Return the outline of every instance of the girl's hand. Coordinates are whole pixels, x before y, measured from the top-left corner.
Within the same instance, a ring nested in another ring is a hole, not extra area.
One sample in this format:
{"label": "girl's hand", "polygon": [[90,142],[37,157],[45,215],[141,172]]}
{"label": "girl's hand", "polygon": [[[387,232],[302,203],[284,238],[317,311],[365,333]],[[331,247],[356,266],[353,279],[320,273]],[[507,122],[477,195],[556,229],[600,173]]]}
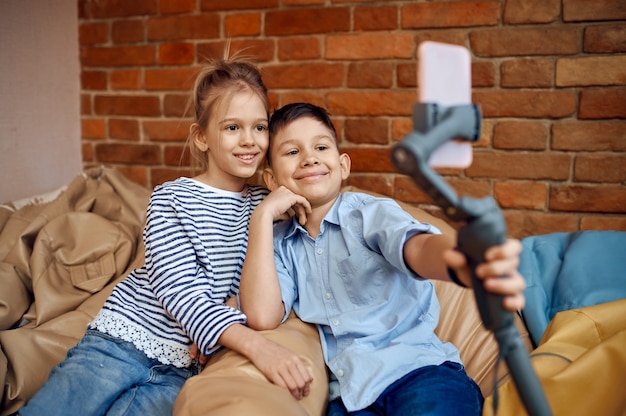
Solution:
{"label": "girl's hand", "polygon": [[[509,239],[504,244],[492,247],[485,253],[486,262],[477,266],[476,271],[477,277],[483,280],[483,284],[486,291],[503,296],[502,308],[514,312],[523,309],[525,302],[523,292],[526,286],[524,279],[517,270],[519,263],[519,255],[521,251],[521,243],[515,239]],[[444,253],[444,259],[448,266],[454,269],[462,283],[469,287],[473,286],[464,254],[454,250],[449,250]]]}
{"label": "girl's hand", "polygon": [[[192,359],[196,359],[196,357],[199,357],[199,362],[201,366],[205,366],[208,361],[208,357],[201,353],[199,348],[197,344],[193,343],[190,349],[190,355]],[[239,309],[238,308],[237,296],[232,296],[224,303],[227,305],[235,309]]]}
{"label": "girl's hand", "polygon": [[262,345],[255,349],[255,353],[249,357],[255,366],[273,383],[281,387],[288,389],[295,399],[300,400],[310,394],[310,386],[313,380],[312,376],[307,369],[299,355],[277,343],[263,337],[264,341]]}

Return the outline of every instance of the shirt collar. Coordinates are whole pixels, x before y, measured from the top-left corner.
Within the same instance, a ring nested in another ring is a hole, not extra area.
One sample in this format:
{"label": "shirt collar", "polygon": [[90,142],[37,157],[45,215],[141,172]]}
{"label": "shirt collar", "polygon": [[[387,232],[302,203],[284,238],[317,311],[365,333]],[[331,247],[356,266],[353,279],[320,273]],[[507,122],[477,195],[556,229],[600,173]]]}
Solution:
{"label": "shirt collar", "polygon": [[[341,204],[344,195],[340,193],[337,199],[331,208],[322,221],[320,228],[320,235],[324,232],[326,226],[325,223],[327,222],[335,225],[339,225],[339,215]],[[292,217],[289,221],[289,225],[287,227],[287,231],[284,237],[286,239],[290,238],[298,231],[308,235],[308,233],[304,227],[299,224],[296,217]]]}

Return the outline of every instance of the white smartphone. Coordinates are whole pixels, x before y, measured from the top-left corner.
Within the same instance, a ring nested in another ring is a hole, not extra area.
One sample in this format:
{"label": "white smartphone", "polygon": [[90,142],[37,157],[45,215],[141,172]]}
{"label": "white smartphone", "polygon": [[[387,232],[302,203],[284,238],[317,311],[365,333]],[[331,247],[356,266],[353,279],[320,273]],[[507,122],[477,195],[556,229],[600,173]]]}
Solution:
{"label": "white smartphone", "polygon": [[[448,106],[471,103],[471,58],[468,50],[461,46],[429,41],[425,41],[418,46],[418,101],[424,103],[436,103],[444,106]],[[472,146],[470,142],[461,140],[450,140],[433,152],[429,160],[429,164],[434,167],[445,167],[464,168],[469,166],[472,162]]]}

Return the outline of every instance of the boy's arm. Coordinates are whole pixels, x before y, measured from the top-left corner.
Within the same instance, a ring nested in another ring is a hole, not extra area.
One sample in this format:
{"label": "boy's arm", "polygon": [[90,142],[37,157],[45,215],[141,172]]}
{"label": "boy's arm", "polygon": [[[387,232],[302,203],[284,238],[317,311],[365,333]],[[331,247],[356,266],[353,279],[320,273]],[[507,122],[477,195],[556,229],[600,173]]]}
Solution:
{"label": "boy's arm", "polygon": [[280,323],[285,313],[274,259],[273,230],[273,224],[276,219],[283,218],[296,206],[300,223],[306,222],[306,213],[310,211],[310,204],[302,197],[295,194],[283,187],[279,187],[268,195],[264,201],[254,210],[251,218],[247,251],[242,271],[239,291],[241,308],[246,315],[248,326],[256,330],[273,329]]}
{"label": "boy's arm", "polygon": [[[403,253],[405,261],[414,272],[425,278],[439,280],[450,281],[447,267],[454,269],[462,283],[468,287],[472,287],[472,282],[467,264],[464,255],[455,250],[455,240],[447,235],[417,234],[407,240],[404,246]],[[504,308],[511,311],[521,310],[524,306],[525,300],[523,293],[526,283],[517,270],[521,248],[520,241],[513,239],[508,239],[504,244],[491,247],[485,254],[486,262],[479,265],[476,270],[477,277],[483,280],[483,285],[487,291],[504,296],[503,303]]]}

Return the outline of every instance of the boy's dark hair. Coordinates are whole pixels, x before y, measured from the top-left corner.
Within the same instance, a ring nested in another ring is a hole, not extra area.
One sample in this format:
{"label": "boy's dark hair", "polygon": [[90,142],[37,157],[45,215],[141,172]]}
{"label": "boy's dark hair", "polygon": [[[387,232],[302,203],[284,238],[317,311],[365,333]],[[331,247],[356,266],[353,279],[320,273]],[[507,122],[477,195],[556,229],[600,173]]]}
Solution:
{"label": "boy's dark hair", "polygon": [[273,112],[270,118],[269,125],[269,146],[266,158],[268,163],[271,167],[271,154],[272,142],[275,135],[293,121],[305,117],[311,118],[320,122],[331,131],[333,139],[337,142],[337,137],[336,130],[333,124],[329,113],[323,108],[310,103],[300,102],[287,104]]}

